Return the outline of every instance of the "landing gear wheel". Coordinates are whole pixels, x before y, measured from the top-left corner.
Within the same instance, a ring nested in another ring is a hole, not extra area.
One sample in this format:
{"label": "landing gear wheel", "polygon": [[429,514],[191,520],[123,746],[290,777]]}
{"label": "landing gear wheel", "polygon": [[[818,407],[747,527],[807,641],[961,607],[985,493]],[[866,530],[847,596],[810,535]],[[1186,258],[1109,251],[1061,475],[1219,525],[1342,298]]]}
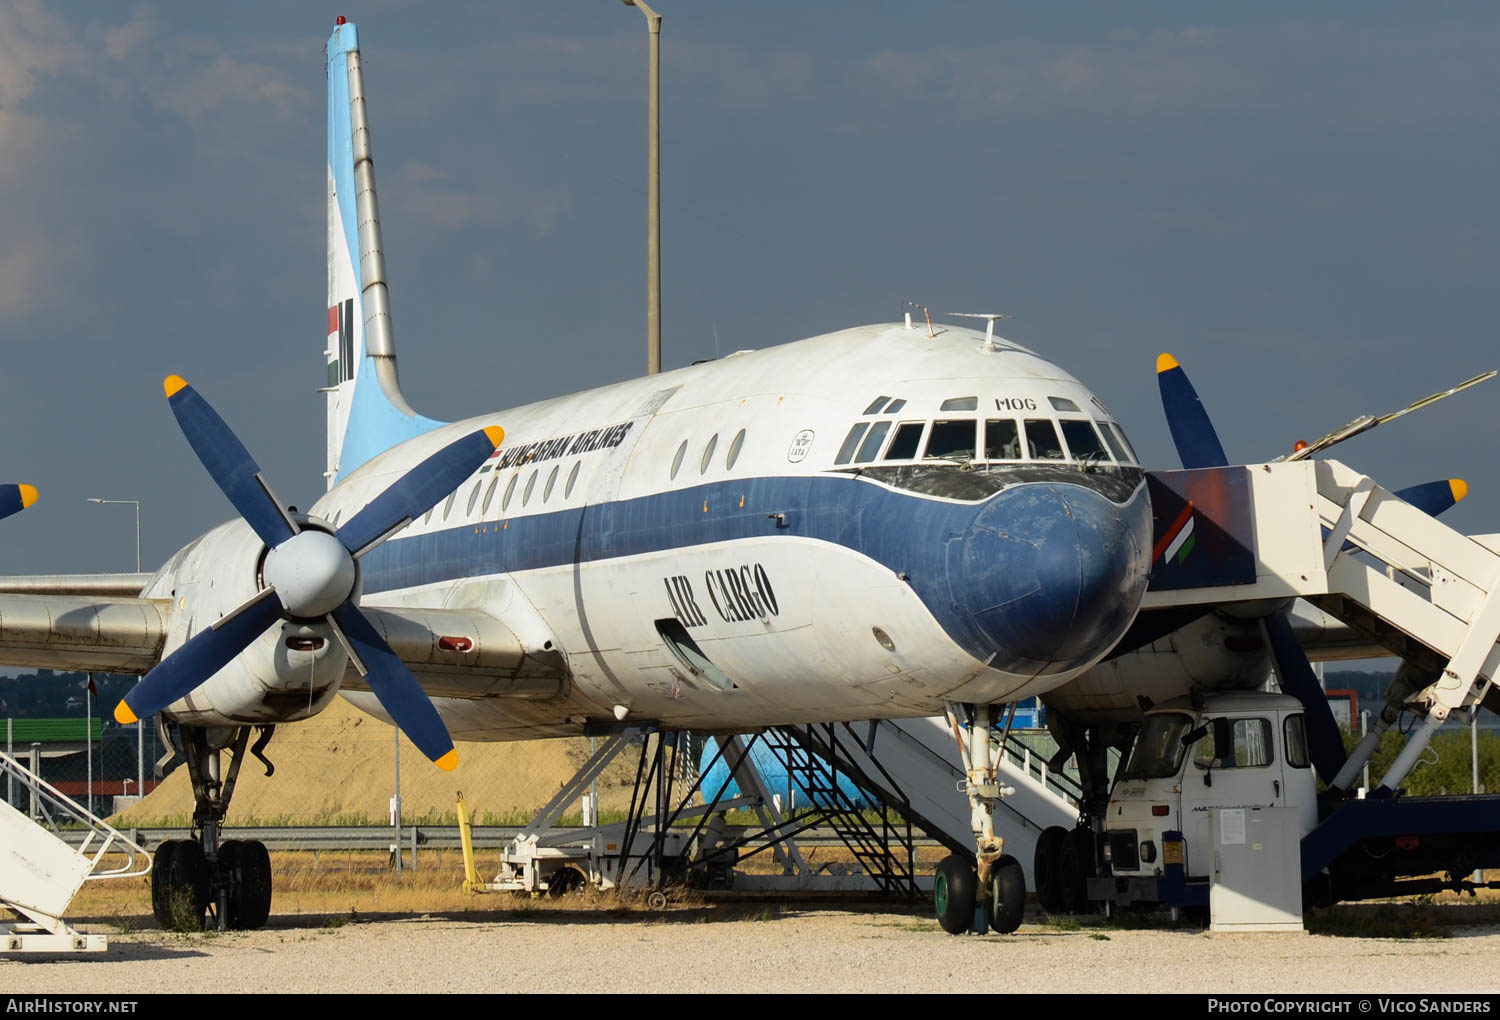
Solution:
{"label": "landing gear wheel", "polygon": [[934,880],[934,906],[939,923],[947,933],[957,935],[970,930],[973,925],[976,901],[977,878],[974,866],[965,858],[955,854],[946,857],[937,864]]}
{"label": "landing gear wheel", "polygon": [[650,909],[655,910],[664,910],[668,904],[668,898],[666,893],[661,891],[655,891],[650,893],[647,899],[647,904]]}
{"label": "landing gear wheel", "polygon": [[550,898],[558,898],[580,890],[587,883],[584,875],[576,869],[571,867],[564,867],[553,873],[548,880],[547,892]]}
{"label": "landing gear wheel", "polygon": [[1002,934],[1009,934],[1017,930],[1021,924],[1024,911],[1026,893],[1023,869],[1018,861],[1009,855],[1003,855],[996,864],[992,877],[990,893],[990,925],[993,930]]}
{"label": "landing gear wheel", "polygon": [[160,876],[162,882],[160,902],[162,912],[157,915],[158,922],[165,928],[176,931],[202,931],[209,900],[209,878],[207,861],[200,846],[196,841],[174,841],[176,845],[168,855],[167,863]]}
{"label": "landing gear wheel", "polygon": [[153,913],[159,925],[164,928],[168,928],[167,919],[166,904],[169,900],[167,884],[167,875],[171,859],[180,841],[174,840],[165,840],[159,844],[153,856],[151,883],[151,900]]}
{"label": "landing gear wheel", "polygon": [[1061,867],[1062,849],[1069,833],[1060,826],[1050,826],[1044,830],[1038,839],[1034,860],[1034,876],[1036,884],[1036,892],[1039,904],[1047,913],[1064,913],[1064,902]]}
{"label": "landing gear wheel", "polygon": [[1070,913],[1087,913],[1092,911],[1087,895],[1087,880],[1095,874],[1094,853],[1094,837],[1092,831],[1084,828],[1076,828],[1067,833],[1060,856],[1060,880],[1061,894],[1064,910]]}
{"label": "landing gear wheel", "polygon": [[238,930],[253,930],[265,924],[269,916],[272,894],[271,869],[269,854],[262,842],[230,840],[221,844],[219,858],[221,879],[229,885],[228,908],[228,927]]}

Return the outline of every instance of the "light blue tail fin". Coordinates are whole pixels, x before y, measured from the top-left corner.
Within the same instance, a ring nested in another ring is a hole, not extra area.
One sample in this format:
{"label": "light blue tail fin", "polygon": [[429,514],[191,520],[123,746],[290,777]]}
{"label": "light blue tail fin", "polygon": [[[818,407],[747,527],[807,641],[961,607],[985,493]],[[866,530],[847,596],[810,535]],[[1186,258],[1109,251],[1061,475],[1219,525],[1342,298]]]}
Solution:
{"label": "light blue tail fin", "polygon": [[382,451],[443,424],[415,413],[404,399],[399,384],[364,96],[356,27],[341,17],[326,46],[328,117],[327,242],[328,275],[327,284],[327,482],[330,486]]}

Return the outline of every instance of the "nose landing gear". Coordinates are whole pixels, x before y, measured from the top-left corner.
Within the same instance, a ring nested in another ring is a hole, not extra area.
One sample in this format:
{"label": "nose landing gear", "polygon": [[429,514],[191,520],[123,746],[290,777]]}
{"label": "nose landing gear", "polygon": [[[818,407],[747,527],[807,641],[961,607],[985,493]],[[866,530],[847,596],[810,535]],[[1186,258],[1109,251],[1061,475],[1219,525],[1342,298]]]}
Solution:
{"label": "nose landing gear", "polygon": [[[997,780],[998,756],[1004,748],[992,749],[989,737],[992,707],[987,705],[964,705],[969,719],[969,743],[965,743],[958,717],[958,707],[950,702],[945,708],[966,772],[965,791],[971,804],[971,824],[976,840],[976,857],[954,854],[943,859],[937,867],[934,883],[934,907],[941,926],[950,934],[993,931],[1008,935],[1021,925],[1026,893],[1024,874],[1018,861],[1004,853],[1004,841],[995,833],[993,817],[996,804],[1015,789],[1001,786]],[[1005,725],[1008,734],[1014,708]]]}

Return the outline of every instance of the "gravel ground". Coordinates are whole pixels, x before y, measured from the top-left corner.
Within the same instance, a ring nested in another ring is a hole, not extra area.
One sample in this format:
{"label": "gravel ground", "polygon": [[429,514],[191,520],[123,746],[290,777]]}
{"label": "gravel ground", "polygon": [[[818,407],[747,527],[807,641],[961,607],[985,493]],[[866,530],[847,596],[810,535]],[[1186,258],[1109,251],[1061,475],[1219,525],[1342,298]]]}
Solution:
{"label": "gravel ground", "polygon": [[260,932],[180,936],[154,930],[112,934],[108,952],[72,958],[0,958],[0,989],[7,993],[256,992],[769,992],[949,992],[965,990],[976,975],[997,992],[1270,992],[1500,992],[1500,928],[1452,928],[1452,938],[1400,940],[1308,935],[1216,934],[1178,930],[1057,929],[1027,923],[1014,936],[948,937],[929,918],[902,913],[772,905],[762,908],[706,907],[651,914],[524,913],[358,920],[276,917]]}

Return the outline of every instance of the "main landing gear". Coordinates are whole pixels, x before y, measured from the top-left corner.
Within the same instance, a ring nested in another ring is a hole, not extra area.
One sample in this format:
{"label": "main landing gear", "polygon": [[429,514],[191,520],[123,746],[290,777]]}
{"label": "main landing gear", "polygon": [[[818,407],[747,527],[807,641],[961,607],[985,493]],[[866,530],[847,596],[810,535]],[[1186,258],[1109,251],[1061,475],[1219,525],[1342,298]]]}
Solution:
{"label": "main landing gear", "polygon": [[946,707],[948,722],[953,731],[966,772],[965,791],[971,804],[971,826],[975,834],[977,850],[974,858],[958,854],[949,855],[938,864],[934,882],[934,906],[940,925],[950,934],[993,931],[1006,934],[1016,931],[1021,923],[1026,893],[1023,869],[1017,860],[1003,852],[1003,840],[994,832],[993,815],[997,802],[1015,790],[998,785],[997,776],[998,759],[1004,748],[994,749],[989,741],[993,707],[986,705],[961,706],[968,718],[969,739],[967,745],[961,732],[960,707],[950,703]]}
{"label": "main landing gear", "polygon": [[[261,841],[220,840],[221,828],[250,739],[250,727],[225,728],[171,727],[161,726],[164,739],[174,754],[159,768],[163,776],[181,763],[187,765],[196,801],[190,839],[164,841],[156,850],[152,875],[152,908],[159,925],[174,930],[201,930],[207,917],[218,930],[259,928],[268,920],[273,892],[269,854]],[[265,726],[249,752],[265,764],[267,777],[275,770],[262,754],[275,729]],[[227,773],[221,780],[221,753],[230,751]]]}

